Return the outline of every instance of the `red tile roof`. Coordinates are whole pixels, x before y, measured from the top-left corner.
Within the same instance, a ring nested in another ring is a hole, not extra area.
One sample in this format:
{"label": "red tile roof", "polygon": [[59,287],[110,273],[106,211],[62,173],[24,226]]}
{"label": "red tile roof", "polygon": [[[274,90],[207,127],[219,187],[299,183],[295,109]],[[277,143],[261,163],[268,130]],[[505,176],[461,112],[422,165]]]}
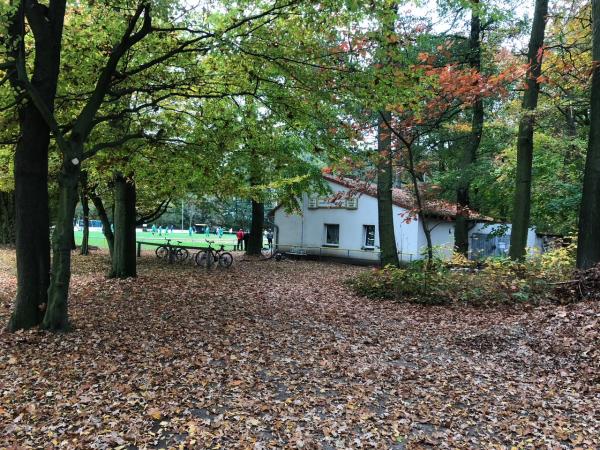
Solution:
{"label": "red tile roof", "polygon": [[[375,184],[359,180],[336,176],[324,173],[323,176],[326,180],[343,186],[353,191],[362,193],[377,198],[377,187]],[[426,215],[447,218],[455,218],[457,214],[457,204],[443,200],[425,199],[423,208]],[[415,213],[417,208],[414,194],[411,190],[398,188],[393,188],[392,193],[393,203],[398,206]],[[483,221],[493,221],[493,219],[483,215],[473,210],[468,210],[468,218],[472,220]]]}

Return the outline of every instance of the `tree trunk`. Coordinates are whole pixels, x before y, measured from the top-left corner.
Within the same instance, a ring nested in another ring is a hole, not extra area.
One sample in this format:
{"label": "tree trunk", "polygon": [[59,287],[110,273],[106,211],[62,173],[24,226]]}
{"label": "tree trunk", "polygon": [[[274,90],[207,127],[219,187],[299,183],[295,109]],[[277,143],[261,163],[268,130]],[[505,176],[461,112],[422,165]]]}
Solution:
{"label": "tree trunk", "polygon": [[408,163],[409,172],[413,185],[417,208],[418,216],[418,220],[419,220],[426,239],[427,249],[427,261],[426,268],[430,268],[433,261],[433,247],[431,235],[431,231],[427,225],[425,218],[425,212],[419,186],[419,180],[415,169],[414,156],[412,149],[412,142],[404,142],[407,149]]}
{"label": "tree trunk", "polygon": [[43,307],[47,302],[47,292],[49,284],[50,262],[48,191],[48,157],[49,131],[45,123],[33,105],[29,104],[21,115],[21,138],[16,148],[14,173],[15,181],[15,216],[17,272],[17,293],[14,309],[8,327],[11,331],[30,328],[41,323],[43,316]]}
{"label": "tree trunk", "polygon": [[[75,236],[74,221],[73,219],[71,226],[71,231],[70,235],[71,241],[71,248],[72,250],[76,250],[77,249]],[[75,205],[74,209],[75,208],[76,210],[77,203],[79,199],[77,197]]]}
{"label": "tree trunk", "polygon": [[80,164],[71,164],[71,158],[66,158],[59,176],[59,198],[56,227],[52,239],[52,272],[48,296],[48,303],[42,326],[45,329],[53,331],[65,331],[69,330],[68,309],[68,298],[71,273],[71,262],[73,221],[78,194],[78,186]]}
{"label": "tree trunk", "polygon": [[112,230],[109,218],[100,196],[93,191],[92,190],[89,194],[92,201],[97,211],[99,217],[102,223],[102,230],[107,242],[111,259],[113,254],[114,244],[114,234]]}
{"label": "tree trunk", "polygon": [[15,245],[15,204],[14,191],[9,192],[0,192],[0,244],[5,245]]}
{"label": "tree trunk", "polygon": [[83,213],[83,232],[81,245],[80,250],[81,255],[89,255],[89,196],[87,182],[87,176],[83,173],[81,177],[80,197]]}
{"label": "tree trunk", "polygon": [[540,86],[538,80],[541,73],[542,61],[542,54],[548,6],[548,0],[536,0],[533,23],[529,45],[528,54],[527,87],[524,94],[522,104],[522,115],[519,125],[517,148],[516,188],[513,203],[512,226],[510,248],[510,257],[515,260],[522,260],[525,256],[530,217],[531,197],[531,188],[534,126],[535,122],[534,113],[537,105]]}
{"label": "tree trunk", "polygon": [[246,255],[261,255],[263,240],[264,212],[264,204],[252,200],[252,219],[248,244],[246,250]]}
{"label": "tree trunk", "polygon": [[391,123],[391,113],[387,112],[380,112],[387,119],[380,118],[378,124],[378,149],[377,182],[378,222],[379,242],[381,253],[381,265],[384,266],[390,265],[399,266],[399,262],[395,236],[392,189],[393,187],[393,170],[392,163],[393,159],[392,150],[392,141],[391,132],[385,122]]}
{"label": "tree trunk", "polygon": [[114,180],[115,205],[114,220],[114,247],[112,257],[112,267],[110,277],[122,278],[136,277],[136,196],[135,185],[132,179],[128,179],[120,173],[117,173]]}
{"label": "tree trunk", "polygon": [[[48,180],[48,149],[50,138],[50,130],[39,111],[27,98],[18,111],[20,138],[16,148],[14,160],[16,257],[17,261],[17,292],[13,312],[8,325],[10,331],[30,328],[42,322],[44,305],[47,304],[50,267]],[[66,0],[54,0],[45,5],[35,3],[25,10],[23,2],[19,2],[19,7],[9,26],[9,37],[13,42],[12,56],[17,63],[24,58],[24,14],[35,25],[32,29],[35,43],[35,57],[31,82],[49,111],[53,111],[60,65],[61,44]],[[23,91],[22,82],[14,70],[10,80],[15,91]]]}
{"label": "tree trunk", "polygon": [[[469,229],[469,218],[470,203],[469,192],[472,173],[472,166],[476,159],[477,152],[481,141],[484,119],[483,101],[479,99],[473,104],[472,117],[471,140],[464,148],[460,164],[461,174],[461,178],[457,193],[457,212],[455,224],[455,247],[457,252],[467,257],[469,249],[468,233]],[[470,67],[479,72],[481,68],[481,45],[480,41],[481,27],[479,11],[479,0],[472,0],[472,7],[471,26],[469,44],[469,63]]]}
{"label": "tree trunk", "polygon": [[600,122],[600,67],[597,63],[600,59],[600,0],[592,0],[593,38],[593,68],[591,94],[591,110],[589,140],[584,175],[582,200],[580,209],[579,222],[577,256],[577,267],[583,269],[591,267],[600,262]]}

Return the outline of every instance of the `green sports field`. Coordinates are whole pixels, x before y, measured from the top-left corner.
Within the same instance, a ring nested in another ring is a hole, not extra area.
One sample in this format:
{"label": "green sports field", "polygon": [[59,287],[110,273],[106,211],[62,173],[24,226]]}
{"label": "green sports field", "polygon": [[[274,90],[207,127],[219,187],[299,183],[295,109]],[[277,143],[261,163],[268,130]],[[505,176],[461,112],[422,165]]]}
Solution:
{"label": "green sports field", "polygon": [[[227,233],[220,239],[214,233],[207,237],[203,234],[194,234],[191,236],[187,233],[176,232],[165,235],[164,231],[161,237],[157,233],[153,236],[151,232],[143,232],[138,230],[136,240],[140,241],[156,243],[164,243],[167,239],[171,239],[173,244],[177,244],[181,240],[181,245],[197,247],[208,247],[206,239],[213,241],[217,244],[224,244],[227,250],[231,250],[237,243],[236,235]],[[107,243],[101,231],[90,231],[89,245],[104,249],[108,248]],[[83,231],[75,231],[75,238],[77,246],[81,244]],[[156,248],[153,246],[148,246],[147,249]]]}

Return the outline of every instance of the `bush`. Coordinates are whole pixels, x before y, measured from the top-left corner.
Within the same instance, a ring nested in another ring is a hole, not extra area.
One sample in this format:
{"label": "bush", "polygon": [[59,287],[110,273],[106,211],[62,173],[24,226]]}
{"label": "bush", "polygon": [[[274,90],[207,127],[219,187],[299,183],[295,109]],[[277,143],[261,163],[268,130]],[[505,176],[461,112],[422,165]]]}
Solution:
{"label": "bush", "polygon": [[353,290],[360,295],[372,298],[385,299],[429,305],[444,305],[465,303],[477,306],[504,304],[537,303],[551,297],[553,291],[551,282],[562,278],[572,271],[571,253],[559,249],[524,263],[517,263],[506,258],[495,258],[480,262],[469,261],[457,256],[446,262],[437,261],[426,271],[421,261],[402,268],[389,267],[360,274],[349,282]]}
{"label": "bush", "polygon": [[421,270],[417,265],[404,269],[389,266],[383,269],[359,274],[350,284],[355,291],[361,295],[371,298],[377,298],[401,300],[417,303],[430,304],[448,304],[445,282],[441,272]]}

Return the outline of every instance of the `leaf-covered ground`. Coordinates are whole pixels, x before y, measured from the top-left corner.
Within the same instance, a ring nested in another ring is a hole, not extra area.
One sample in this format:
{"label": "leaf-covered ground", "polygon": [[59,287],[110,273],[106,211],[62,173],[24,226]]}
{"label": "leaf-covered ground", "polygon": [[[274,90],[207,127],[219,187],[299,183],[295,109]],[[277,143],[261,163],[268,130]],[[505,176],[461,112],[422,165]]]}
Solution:
{"label": "leaf-covered ground", "polygon": [[[140,259],[138,279],[122,281],[105,279],[106,256],[76,257],[70,309],[75,331],[62,336],[35,331],[0,334],[0,448],[307,448],[408,448],[600,448],[599,303],[586,302],[571,306],[488,310],[403,305],[357,298],[344,285],[343,280],[364,269],[328,263],[283,261],[241,261],[241,255],[230,270],[201,271],[189,266],[165,266],[149,255]],[[0,250],[0,322],[6,324],[15,287],[14,255]]]}

